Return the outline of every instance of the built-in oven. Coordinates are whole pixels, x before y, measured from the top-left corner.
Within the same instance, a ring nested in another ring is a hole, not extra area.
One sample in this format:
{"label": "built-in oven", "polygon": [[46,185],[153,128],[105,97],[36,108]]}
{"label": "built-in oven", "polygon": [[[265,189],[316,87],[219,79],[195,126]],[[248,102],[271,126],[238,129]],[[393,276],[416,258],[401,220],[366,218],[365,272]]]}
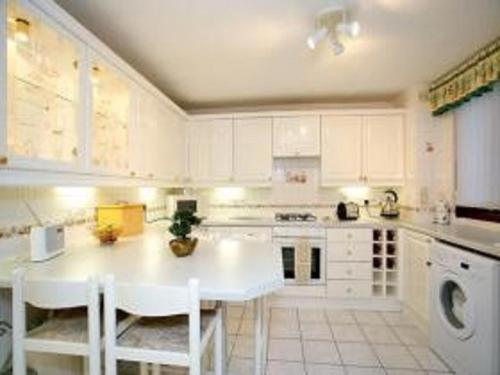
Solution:
{"label": "built-in oven", "polygon": [[326,283],[326,237],[324,228],[310,227],[299,227],[275,227],[273,230],[273,244],[278,247],[282,256],[283,268],[285,283],[289,285],[321,285]]}

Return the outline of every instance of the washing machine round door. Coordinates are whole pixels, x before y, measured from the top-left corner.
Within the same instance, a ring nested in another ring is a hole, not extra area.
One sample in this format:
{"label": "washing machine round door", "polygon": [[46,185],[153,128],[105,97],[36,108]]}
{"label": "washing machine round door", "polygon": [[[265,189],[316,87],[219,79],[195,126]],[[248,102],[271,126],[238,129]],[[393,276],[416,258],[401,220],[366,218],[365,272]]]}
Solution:
{"label": "washing machine round door", "polygon": [[450,333],[455,337],[462,340],[466,340],[474,333],[475,327],[474,307],[471,293],[463,281],[456,275],[452,273],[445,273],[440,280],[438,298],[439,314],[442,321]]}

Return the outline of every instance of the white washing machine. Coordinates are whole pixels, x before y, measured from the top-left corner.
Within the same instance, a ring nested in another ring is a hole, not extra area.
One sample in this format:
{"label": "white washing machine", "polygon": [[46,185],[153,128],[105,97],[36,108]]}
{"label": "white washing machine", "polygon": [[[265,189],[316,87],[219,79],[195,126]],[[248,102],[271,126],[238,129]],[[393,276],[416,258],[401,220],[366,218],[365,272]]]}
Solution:
{"label": "white washing machine", "polygon": [[431,272],[431,299],[430,303],[431,343],[432,348],[446,361],[451,365],[458,375],[500,375],[500,262],[495,260],[438,242],[433,245],[430,257],[432,263]]}

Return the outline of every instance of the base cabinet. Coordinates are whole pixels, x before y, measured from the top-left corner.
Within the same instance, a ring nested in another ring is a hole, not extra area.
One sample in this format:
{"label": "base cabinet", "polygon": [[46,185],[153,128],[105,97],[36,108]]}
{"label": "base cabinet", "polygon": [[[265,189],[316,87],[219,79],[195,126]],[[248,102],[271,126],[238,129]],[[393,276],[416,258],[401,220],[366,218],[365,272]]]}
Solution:
{"label": "base cabinet", "polygon": [[403,301],[424,323],[429,321],[430,272],[429,265],[430,248],[433,240],[430,237],[411,232],[405,232],[403,243],[404,253],[404,262]]}
{"label": "base cabinet", "polygon": [[350,229],[328,229],[327,234],[327,296],[333,298],[358,298],[381,297],[396,298],[399,293],[399,264],[398,233],[396,229],[388,228],[352,228]]}

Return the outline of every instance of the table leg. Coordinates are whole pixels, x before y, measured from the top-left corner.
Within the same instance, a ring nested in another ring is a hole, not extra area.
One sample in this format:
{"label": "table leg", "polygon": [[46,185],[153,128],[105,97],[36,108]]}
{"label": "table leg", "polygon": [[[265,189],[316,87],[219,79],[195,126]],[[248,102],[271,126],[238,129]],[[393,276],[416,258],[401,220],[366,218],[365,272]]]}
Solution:
{"label": "table leg", "polygon": [[265,345],[264,325],[265,315],[264,317],[263,299],[259,297],[254,301],[255,319],[255,338],[254,336],[255,344],[255,356],[254,371],[254,375],[261,375],[264,373],[265,357],[264,351]]}
{"label": "table leg", "polygon": [[[227,304],[222,301],[218,301],[216,306],[221,309],[221,329],[219,333],[218,333],[216,329],[216,335],[220,334],[220,337],[216,337],[215,343],[220,346],[215,350],[216,355],[215,362],[215,374],[220,375],[225,375],[227,366],[226,359],[227,332],[226,330],[227,308]],[[220,357],[217,357],[217,353],[219,353]]]}

